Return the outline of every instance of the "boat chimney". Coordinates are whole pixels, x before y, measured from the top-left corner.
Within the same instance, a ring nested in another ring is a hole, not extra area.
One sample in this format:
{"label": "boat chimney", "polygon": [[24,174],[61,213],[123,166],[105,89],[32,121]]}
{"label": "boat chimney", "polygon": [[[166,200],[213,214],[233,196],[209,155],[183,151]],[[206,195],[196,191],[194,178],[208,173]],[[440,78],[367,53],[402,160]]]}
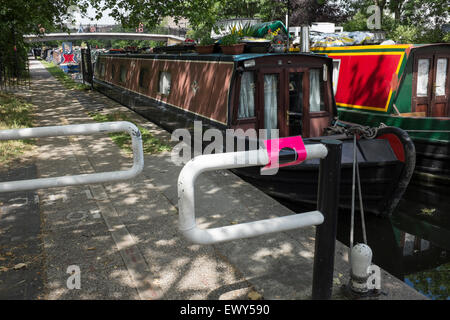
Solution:
{"label": "boat chimney", "polygon": [[308,24],[303,26],[301,26],[301,52],[310,52],[310,48],[309,44],[310,38],[310,32]]}

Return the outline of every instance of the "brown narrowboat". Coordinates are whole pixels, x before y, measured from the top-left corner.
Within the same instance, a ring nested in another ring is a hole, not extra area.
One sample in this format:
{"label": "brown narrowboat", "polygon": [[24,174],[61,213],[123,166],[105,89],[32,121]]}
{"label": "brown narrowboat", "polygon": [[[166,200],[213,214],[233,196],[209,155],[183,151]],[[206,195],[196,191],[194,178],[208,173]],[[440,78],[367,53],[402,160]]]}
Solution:
{"label": "brown narrowboat", "polygon": [[[342,208],[351,208],[353,138],[344,134],[324,135],[333,124],[331,132],[337,133],[337,111],[333,93],[332,80],[333,62],[330,58],[316,54],[306,53],[276,53],[231,55],[186,53],[180,54],[129,54],[103,54],[98,56],[93,83],[95,88],[170,131],[180,128],[192,128],[195,120],[202,121],[204,128],[231,129],[278,129],[280,137],[301,135],[306,143],[314,143],[323,138],[339,139],[343,141],[340,203]],[[392,213],[406,188],[414,167],[415,157],[414,146],[406,132],[398,128],[386,127],[373,131],[372,139],[364,139],[362,134],[357,135],[357,156],[361,175],[362,191],[365,210],[380,215],[388,215]],[[234,170],[237,174],[275,198],[297,203],[302,207],[315,206],[317,194],[318,161],[310,160],[296,166],[282,167],[274,176],[260,176],[258,167]]]}

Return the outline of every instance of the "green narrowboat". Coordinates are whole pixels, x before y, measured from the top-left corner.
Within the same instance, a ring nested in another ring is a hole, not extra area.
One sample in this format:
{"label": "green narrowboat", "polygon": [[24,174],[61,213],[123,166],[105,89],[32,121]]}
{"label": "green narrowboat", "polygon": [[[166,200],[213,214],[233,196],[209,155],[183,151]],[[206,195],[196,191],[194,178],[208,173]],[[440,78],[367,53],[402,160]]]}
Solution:
{"label": "green narrowboat", "polygon": [[403,45],[375,45],[336,47],[315,47],[310,50],[316,53],[324,54],[333,59],[333,85],[339,120],[371,126],[385,125],[399,127],[408,132],[416,146],[416,164],[415,175],[421,182],[433,186],[450,183],[450,157],[449,152],[450,130],[450,83],[449,76],[450,44],[426,44],[420,45],[407,44]]}

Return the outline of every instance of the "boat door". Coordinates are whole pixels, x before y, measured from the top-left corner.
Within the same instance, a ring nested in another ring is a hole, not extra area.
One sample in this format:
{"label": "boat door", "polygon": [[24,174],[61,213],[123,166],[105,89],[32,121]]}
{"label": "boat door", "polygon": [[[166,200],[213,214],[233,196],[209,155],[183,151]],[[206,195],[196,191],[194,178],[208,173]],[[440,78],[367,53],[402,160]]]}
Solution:
{"label": "boat door", "polygon": [[260,69],[258,73],[259,95],[260,106],[259,115],[259,128],[267,130],[267,138],[271,139],[270,132],[271,129],[279,129],[279,136],[281,137],[289,135],[286,124],[286,118],[284,115],[285,94],[286,88],[283,69],[273,68]]}
{"label": "boat door", "polygon": [[446,117],[450,116],[449,98],[450,96],[450,80],[448,79],[449,69],[450,55],[447,54],[432,53],[428,54],[417,54],[414,61],[413,76],[412,109],[413,112],[423,112],[424,116],[433,117]]}
{"label": "boat door", "polygon": [[[308,125],[303,123],[308,119],[307,112],[305,113],[304,107],[307,105],[308,90],[307,92],[308,84],[307,69],[301,68],[293,68],[291,69],[286,69],[288,97],[286,103],[286,108],[285,112],[286,116],[286,123],[288,127],[288,136],[303,135],[303,128],[308,128]],[[303,114],[307,115],[304,118]]]}
{"label": "boat door", "polygon": [[326,68],[313,68],[294,67],[282,69],[261,69],[258,74],[259,92],[259,99],[261,107],[260,112],[259,128],[272,129],[279,129],[279,137],[288,136],[301,135],[304,137],[311,137],[320,136],[324,128],[329,125],[331,112],[330,113],[331,105],[327,99],[329,88],[327,79],[328,71]]}

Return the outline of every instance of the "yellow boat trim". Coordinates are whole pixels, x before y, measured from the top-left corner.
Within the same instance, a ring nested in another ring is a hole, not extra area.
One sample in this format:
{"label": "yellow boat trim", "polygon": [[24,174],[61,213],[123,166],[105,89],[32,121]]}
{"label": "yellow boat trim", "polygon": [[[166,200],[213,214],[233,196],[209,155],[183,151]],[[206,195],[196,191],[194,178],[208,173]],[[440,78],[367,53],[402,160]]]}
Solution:
{"label": "yellow boat trim", "polygon": [[404,49],[408,48],[412,46],[411,44],[406,44],[408,45],[380,45],[376,46],[372,45],[360,46],[353,46],[333,47],[313,47],[312,46],[311,51],[324,51],[345,50],[349,50],[370,49]]}

